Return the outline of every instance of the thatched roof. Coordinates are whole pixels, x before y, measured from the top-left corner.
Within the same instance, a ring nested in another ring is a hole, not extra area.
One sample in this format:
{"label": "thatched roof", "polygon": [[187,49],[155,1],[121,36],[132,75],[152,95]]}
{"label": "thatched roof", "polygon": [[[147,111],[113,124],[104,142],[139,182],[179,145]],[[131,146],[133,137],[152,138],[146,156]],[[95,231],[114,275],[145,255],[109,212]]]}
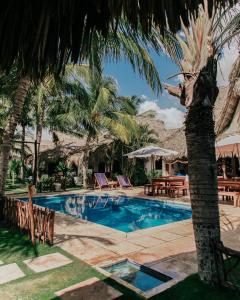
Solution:
{"label": "thatched roof", "polygon": [[[178,152],[178,155],[169,157],[170,160],[178,158],[182,158],[187,157],[187,153],[186,142],[185,136],[184,127],[176,129],[166,129],[163,121],[160,120],[154,117],[150,117],[146,114],[138,116],[138,122],[142,124],[149,124],[150,129],[154,130],[158,137],[161,147],[173,150]],[[214,117],[217,124],[222,115],[222,112],[225,106],[226,101],[228,94],[228,87],[220,87],[218,96],[215,104],[214,113]]]}
{"label": "thatched roof", "polygon": [[150,117],[146,114],[147,115],[140,115],[136,118],[140,124],[148,124],[150,129],[154,130],[159,140],[159,145],[164,148],[173,150],[178,152],[178,156],[180,157],[185,156],[186,152],[186,143],[185,138],[184,127],[176,129],[166,129],[163,121],[162,121],[155,117]]}
{"label": "thatched roof", "polygon": [[240,101],[240,54],[237,59],[233,65],[232,70],[229,76],[229,83],[228,92],[225,99],[228,99],[224,103],[223,109],[221,111],[219,115],[218,119],[216,123],[216,134],[219,135],[223,133],[226,128],[230,125],[233,119],[238,105]]}
{"label": "thatched roof", "polygon": [[[42,141],[40,147],[40,157],[43,159],[53,160],[58,160],[59,158],[63,158],[73,160],[73,161],[78,160],[81,155],[86,147],[86,138],[80,138],[70,135],[59,132],[55,132],[58,138],[58,142],[54,143],[53,141],[45,140]],[[109,136],[101,135],[98,140],[93,142],[88,146],[88,151],[93,152],[102,145],[107,145],[113,141]]]}
{"label": "thatched roof", "polygon": [[[171,30],[175,32],[180,29],[180,19],[182,18],[184,23],[188,24],[188,12],[197,12],[198,5],[204,1],[202,0],[106,0],[47,0],[35,1],[23,0],[21,1],[11,0],[1,2],[0,21],[0,69],[7,70],[12,66],[13,62],[17,60],[20,66],[25,72],[38,78],[48,67],[52,70],[61,69],[62,65],[69,61],[76,62],[88,56],[93,33],[101,34],[105,38],[110,31],[117,29],[119,19],[124,17],[133,29],[139,28],[139,24],[145,33],[148,33],[153,24],[159,26],[162,30],[168,25]],[[209,11],[211,12],[213,3],[220,4],[222,7],[228,4],[237,3],[237,0],[208,0]]]}

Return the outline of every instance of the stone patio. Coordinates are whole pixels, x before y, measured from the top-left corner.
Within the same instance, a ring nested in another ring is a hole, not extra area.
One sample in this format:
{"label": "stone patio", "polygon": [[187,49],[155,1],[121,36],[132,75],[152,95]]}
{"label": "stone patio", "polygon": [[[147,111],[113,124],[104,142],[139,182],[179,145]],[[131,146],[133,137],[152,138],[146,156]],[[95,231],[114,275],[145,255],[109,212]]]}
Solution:
{"label": "stone patio", "polygon": [[[66,251],[93,266],[101,265],[127,258],[131,259],[141,264],[145,264],[157,269],[162,268],[183,273],[187,275],[197,271],[194,236],[191,219],[127,233],[123,232],[94,223],[83,221],[57,212],[55,224],[55,244],[59,246]],[[229,205],[220,205],[221,217],[221,226],[223,239],[226,245],[235,249],[239,249],[240,241],[236,236],[236,231],[240,231],[240,208],[235,208]],[[129,196],[139,196],[140,188],[129,190],[107,191],[107,193],[115,195],[122,194]],[[93,191],[87,193],[101,194],[106,192]],[[177,199],[178,203],[184,200],[184,204],[188,199]],[[168,201],[175,202],[171,200]]]}
{"label": "stone patio", "polygon": [[95,277],[89,279],[74,285],[62,290],[55,293],[60,299],[65,300],[86,300],[84,299],[91,300],[98,300],[102,299],[107,300],[111,300],[119,298],[119,297],[123,295],[117,290]]}
{"label": "stone patio", "polygon": [[0,284],[6,283],[16,279],[24,277],[25,275],[21,270],[16,263],[11,263],[13,264],[4,265],[0,267]]}
{"label": "stone patio", "polygon": [[53,254],[49,254],[42,256],[40,256],[36,258],[25,260],[24,263],[32,270],[37,273],[42,272],[60,267],[71,263],[73,261],[68,258],[60,253],[51,253]]}

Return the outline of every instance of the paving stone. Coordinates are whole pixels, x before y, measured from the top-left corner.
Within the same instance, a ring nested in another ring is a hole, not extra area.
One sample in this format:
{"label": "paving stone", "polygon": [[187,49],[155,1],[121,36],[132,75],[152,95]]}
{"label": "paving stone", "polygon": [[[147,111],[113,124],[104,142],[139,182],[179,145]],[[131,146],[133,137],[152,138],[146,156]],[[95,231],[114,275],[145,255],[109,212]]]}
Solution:
{"label": "paving stone", "polygon": [[123,241],[122,241],[119,243],[114,245],[108,246],[108,250],[109,249],[115,253],[117,253],[119,255],[125,255],[134,252],[139,251],[143,249],[144,248],[138,245],[133,244],[129,242]]}
{"label": "paving stone", "polygon": [[158,230],[160,231],[151,234],[151,236],[155,237],[156,238],[160,239],[164,241],[171,241],[176,240],[180,238],[183,238],[183,236],[181,236],[181,235],[170,232],[164,231]]}
{"label": "paving stone", "polygon": [[74,239],[72,240],[66,241],[60,245],[61,248],[75,256],[80,259],[92,265],[98,264],[102,261],[111,259],[116,258],[117,254],[103,247],[101,247],[95,242],[89,239],[82,241],[78,239]]}
{"label": "paving stone", "polygon": [[60,299],[65,300],[98,300],[102,299],[107,300],[111,300],[119,298],[122,294],[122,293],[112,287],[101,281],[98,278],[94,277],[74,285],[62,290],[55,293]]}
{"label": "paving stone", "polygon": [[130,242],[143,247],[149,247],[158,245],[164,243],[165,241],[149,236],[141,236],[139,237],[134,238],[128,241],[130,241]]}
{"label": "paving stone", "polygon": [[25,276],[25,275],[21,270],[16,263],[11,263],[13,264],[4,265],[0,267],[0,284],[6,283],[11,281]]}
{"label": "paving stone", "polygon": [[46,255],[31,259],[25,260],[24,263],[31,269],[35,272],[37,273],[49,270],[63,266],[68,264],[72,262],[72,260],[71,260],[65,256],[59,253],[54,253]]}

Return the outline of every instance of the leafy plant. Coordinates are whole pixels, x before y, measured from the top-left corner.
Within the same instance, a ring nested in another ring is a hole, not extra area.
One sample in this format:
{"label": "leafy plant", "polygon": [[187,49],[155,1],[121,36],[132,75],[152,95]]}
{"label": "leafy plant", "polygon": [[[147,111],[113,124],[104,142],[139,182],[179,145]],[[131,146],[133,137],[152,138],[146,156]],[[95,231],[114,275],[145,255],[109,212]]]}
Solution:
{"label": "leafy plant", "polygon": [[47,191],[53,191],[54,189],[54,184],[55,180],[54,177],[48,177],[42,176],[40,180],[37,184],[37,190],[38,192]]}
{"label": "leafy plant", "polygon": [[12,183],[14,186],[15,182],[16,176],[19,176],[21,167],[21,163],[20,161],[16,159],[12,159],[9,164],[9,172],[10,178],[12,179]]}
{"label": "leafy plant", "polygon": [[159,176],[162,176],[162,170],[152,170],[154,171],[147,172],[146,175],[150,183],[151,182],[153,178],[154,179],[161,177]]}
{"label": "leafy plant", "polygon": [[67,167],[65,163],[60,161],[56,167],[55,171],[58,172],[64,173],[63,174],[64,177],[70,169]]}

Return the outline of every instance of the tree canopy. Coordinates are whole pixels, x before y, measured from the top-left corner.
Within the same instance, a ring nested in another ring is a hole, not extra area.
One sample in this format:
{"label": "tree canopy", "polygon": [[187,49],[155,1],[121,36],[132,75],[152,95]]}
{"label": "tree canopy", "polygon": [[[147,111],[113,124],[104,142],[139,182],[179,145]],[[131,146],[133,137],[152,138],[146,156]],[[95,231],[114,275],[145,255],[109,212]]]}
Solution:
{"label": "tree canopy", "polygon": [[[43,75],[46,69],[53,70],[60,69],[69,61],[76,63],[87,58],[91,47],[93,33],[97,33],[106,39],[110,31],[115,31],[118,27],[120,18],[124,18],[131,30],[139,32],[140,29],[146,35],[150,32],[153,24],[162,31],[168,27],[171,31],[175,32],[180,29],[181,18],[185,24],[188,25],[188,12],[197,13],[198,6],[203,0],[133,0],[129,1],[125,0],[51,0],[33,1],[25,0],[21,1],[9,0],[1,2],[0,21],[0,38],[1,42],[0,47],[0,68],[4,71],[10,69],[13,63],[17,61],[20,69],[27,74],[38,78]],[[209,0],[207,5],[210,13],[214,4],[224,6],[236,3],[238,0]]]}

